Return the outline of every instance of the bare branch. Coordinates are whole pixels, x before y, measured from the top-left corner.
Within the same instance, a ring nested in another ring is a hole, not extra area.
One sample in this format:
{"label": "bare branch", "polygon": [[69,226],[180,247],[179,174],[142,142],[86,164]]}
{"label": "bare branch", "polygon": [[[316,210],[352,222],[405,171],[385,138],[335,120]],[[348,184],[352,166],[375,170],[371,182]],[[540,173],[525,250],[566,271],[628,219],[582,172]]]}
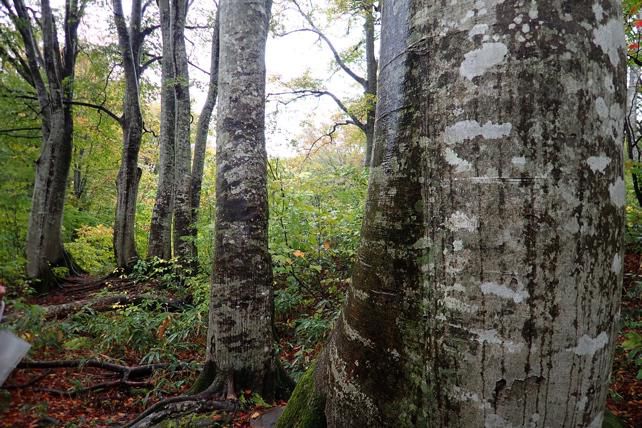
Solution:
{"label": "bare branch", "polygon": [[268,94],[266,98],[289,95],[293,96],[295,97],[287,101],[279,101],[283,104],[288,104],[299,99],[307,97],[314,97],[329,96],[335,103],[351,120],[352,124],[358,127],[365,132],[365,124],[349,110],[349,108],[335,95],[329,91],[323,90],[301,89],[303,90],[297,90],[282,92]]}
{"label": "bare branch", "polygon": [[297,32],[311,32],[317,35],[322,40],[323,40],[331,51],[337,63],[341,69],[358,83],[365,89],[367,89],[367,80],[357,74],[352,70],[350,68],[341,57],[339,53],[327,36],[316,26],[308,14],[305,13],[296,0],[291,0],[296,7],[303,18],[307,21],[311,28],[305,28],[288,32],[281,35],[286,35]]}

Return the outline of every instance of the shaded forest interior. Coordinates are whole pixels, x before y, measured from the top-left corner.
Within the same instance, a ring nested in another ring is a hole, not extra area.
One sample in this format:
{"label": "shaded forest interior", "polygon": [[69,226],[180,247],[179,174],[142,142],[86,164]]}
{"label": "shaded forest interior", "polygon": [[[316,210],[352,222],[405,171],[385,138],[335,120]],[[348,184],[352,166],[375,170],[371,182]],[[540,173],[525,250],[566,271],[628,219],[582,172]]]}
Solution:
{"label": "shaded forest interior", "polygon": [[210,426],[214,427],[513,426],[642,427],[642,128],[642,0],[603,0],[591,6],[551,1],[473,0],[441,7],[427,0],[257,0],[235,1],[139,0],[98,3],[87,0],[0,0],[0,297],[6,304],[0,328],[29,343],[30,350],[0,387],[0,427]]}

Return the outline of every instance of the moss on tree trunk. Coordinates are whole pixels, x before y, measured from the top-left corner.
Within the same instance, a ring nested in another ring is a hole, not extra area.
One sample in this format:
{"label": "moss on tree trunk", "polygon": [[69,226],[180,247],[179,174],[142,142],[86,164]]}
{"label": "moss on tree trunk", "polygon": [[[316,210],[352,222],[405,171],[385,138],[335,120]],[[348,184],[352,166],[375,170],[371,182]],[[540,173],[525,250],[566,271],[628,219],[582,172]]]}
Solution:
{"label": "moss on tree trunk", "polygon": [[277,428],[322,428],[326,427],[325,410],[325,396],[316,388],[314,377],[316,366],[316,362],[303,374],[296,387],[292,395],[284,412],[277,422]]}

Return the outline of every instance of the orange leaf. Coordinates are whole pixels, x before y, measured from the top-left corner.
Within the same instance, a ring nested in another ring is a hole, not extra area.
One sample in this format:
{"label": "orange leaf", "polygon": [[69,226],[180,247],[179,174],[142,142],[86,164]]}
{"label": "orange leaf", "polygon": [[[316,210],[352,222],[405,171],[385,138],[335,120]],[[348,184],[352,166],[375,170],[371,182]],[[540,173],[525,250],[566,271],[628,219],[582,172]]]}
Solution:
{"label": "orange leaf", "polygon": [[169,317],[165,318],[159,327],[157,331],[157,337],[160,341],[164,336],[165,332],[167,328],[171,322],[171,317],[167,316]]}
{"label": "orange leaf", "polygon": [[329,250],[331,246],[330,242],[327,240],[325,240],[322,245],[325,250]]}
{"label": "orange leaf", "polygon": [[300,258],[304,257],[305,255],[305,253],[299,250],[295,250],[293,253],[294,256]]}

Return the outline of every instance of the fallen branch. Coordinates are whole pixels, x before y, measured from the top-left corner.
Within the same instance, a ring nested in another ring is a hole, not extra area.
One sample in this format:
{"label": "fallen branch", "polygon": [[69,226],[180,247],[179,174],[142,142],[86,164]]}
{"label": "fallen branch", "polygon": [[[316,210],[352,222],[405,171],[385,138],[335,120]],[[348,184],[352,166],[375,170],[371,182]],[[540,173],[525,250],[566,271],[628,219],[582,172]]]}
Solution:
{"label": "fallen branch", "polygon": [[153,384],[149,382],[141,382],[129,381],[121,379],[116,381],[106,382],[87,387],[70,389],[71,390],[62,390],[46,388],[32,388],[33,391],[49,393],[63,397],[71,397],[88,392],[105,389],[124,386],[126,387],[145,388],[149,388],[153,387]]}
{"label": "fallen branch", "polygon": [[[40,361],[23,361],[18,364],[17,369],[45,369],[68,368],[79,368],[88,367],[101,369],[122,374],[122,380],[126,381],[132,378],[138,378],[151,375],[153,371],[168,368],[173,365],[166,363],[153,364],[140,366],[128,366],[111,363],[93,359],[87,360],[78,360],[62,360]],[[179,363],[178,367],[184,368],[189,367],[189,363]]]}
{"label": "fallen branch", "polygon": [[168,307],[168,309],[178,309],[184,306],[185,302],[177,299],[162,299],[157,296],[146,294],[138,295],[119,295],[102,297],[98,298],[81,300],[63,304],[47,306],[43,307],[45,311],[45,319],[59,318],[63,318],[71,313],[78,312],[86,308],[89,308],[96,312],[103,312],[115,309],[122,305],[131,305],[138,304],[144,301],[155,302]]}

